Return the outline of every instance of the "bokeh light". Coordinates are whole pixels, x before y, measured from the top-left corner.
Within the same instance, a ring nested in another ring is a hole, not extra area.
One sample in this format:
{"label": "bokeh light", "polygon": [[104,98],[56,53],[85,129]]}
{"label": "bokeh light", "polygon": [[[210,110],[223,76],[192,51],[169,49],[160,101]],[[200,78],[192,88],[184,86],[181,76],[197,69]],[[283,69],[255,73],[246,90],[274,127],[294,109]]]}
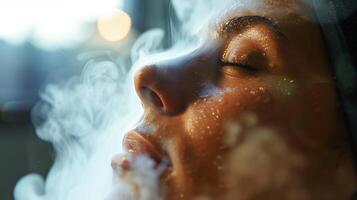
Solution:
{"label": "bokeh light", "polygon": [[97,24],[98,31],[102,38],[108,41],[112,42],[116,42],[121,40],[127,36],[130,31],[131,27],[131,19],[129,15],[125,12],[121,10],[115,10],[109,14],[99,18]]}
{"label": "bokeh light", "polygon": [[20,44],[26,41],[30,41],[38,47],[46,49],[61,48],[70,48],[82,43],[92,36],[95,29],[91,27],[96,20],[105,13],[107,13],[114,9],[123,7],[123,0],[41,0],[0,0],[0,40],[4,40],[11,43]]}

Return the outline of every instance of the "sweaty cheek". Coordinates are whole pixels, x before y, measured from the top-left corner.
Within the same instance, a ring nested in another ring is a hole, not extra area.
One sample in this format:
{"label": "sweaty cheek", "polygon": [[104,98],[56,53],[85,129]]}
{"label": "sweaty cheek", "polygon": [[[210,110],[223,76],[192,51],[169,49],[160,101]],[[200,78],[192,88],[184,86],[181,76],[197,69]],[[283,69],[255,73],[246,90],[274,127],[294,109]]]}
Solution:
{"label": "sweaty cheek", "polygon": [[281,76],[283,77],[277,76],[279,77],[273,76],[275,77],[269,77],[268,81],[273,95],[278,98],[281,99],[287,98],[291,97],[295,95],[299,92],[296,80],[290,77],[286,76]]}
{"label": "sweaty cheek", "polygon": [[184,117],[185,135],[188,141],[193,143],[193,149],[201,155],[206,154],[210,151],[217,148],[212,148],[212,145],[216,147],[220,145],[219,143],[221,132],[220,127],[222,123],[222,115],[225,115],[222,112],[222,106],[224,101],[222,97],[216,98],[203,98],[198,100],[189,108]]}
{"label": "sweaty cheek", "polygon": [[271,99],[267,89],[263,84],[254,84],[254,85],[243,87],[233,87],[225,90],[225,92],[217,96],[211,96],[199,99],[190,106],[187,111],[184,118],[185,132],[185,136],[186,138],[197,145],[193,148],[205,154],[213,149],[212,146],[219,147],[214,149],[224,148],[224,141],[226,126],[233,121],[234,122],[239,122],[242,113],[247,112],[257,112],[268,104]]}

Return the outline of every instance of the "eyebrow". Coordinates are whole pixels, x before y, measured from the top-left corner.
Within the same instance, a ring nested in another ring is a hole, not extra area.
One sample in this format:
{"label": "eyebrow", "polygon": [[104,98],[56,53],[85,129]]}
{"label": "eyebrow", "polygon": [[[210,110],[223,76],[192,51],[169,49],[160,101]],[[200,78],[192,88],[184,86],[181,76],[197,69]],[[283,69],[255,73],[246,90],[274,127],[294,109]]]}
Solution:
{"label": "eyebrow", "polygon": [[282,32],[280,27],[279,26],[276,22],[265,17],[259,16],[245,16],[241,17],[235,17],[228,20],[226,22],[219,25],[219,31],[220,35],[229,35],[237,32],[245,28],[248,28],[253,26],[257,24],[263,24],[270,28],[279,38],[287,38],[286,35]]}

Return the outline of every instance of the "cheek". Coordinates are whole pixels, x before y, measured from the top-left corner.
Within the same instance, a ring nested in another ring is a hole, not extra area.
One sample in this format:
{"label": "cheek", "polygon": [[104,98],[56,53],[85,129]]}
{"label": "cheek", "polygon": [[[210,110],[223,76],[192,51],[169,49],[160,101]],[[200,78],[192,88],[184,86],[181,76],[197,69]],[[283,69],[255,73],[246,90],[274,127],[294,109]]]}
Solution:
{"label": "cheek", "polygon": [[264,84],[245,84],[245,87],[233,87],[225,88],[225,92],[218,95],[200,99],[191,105],[185,115],[184,119],[185,137],[188,143],[192,143],[193,149],[203,155],[217,152],[226,147],[225,136],[226,138],[226,131],[232,122],[239,122],[242,114],[250,112],[260,112],[266,110],[271,99],[271,98]]}
{"label": "cheek", "polygon": [[303,87],[300,92],[298,96],[295,100],[291,100],[291,106],[286,106],[294,115],[290,116],[291,121],[295,122],[291,129],[300,130],[301,134],[311,142],[309,143],[316,143],[316,145],[326,139],[333,135],[341,132],[341,127],[342,123],[341,120],[341,116],[338,111],[338,105],[336,100],[337,98],[334,91],[334,85],[332,84],[320,83],[322,84],[313,84]]}

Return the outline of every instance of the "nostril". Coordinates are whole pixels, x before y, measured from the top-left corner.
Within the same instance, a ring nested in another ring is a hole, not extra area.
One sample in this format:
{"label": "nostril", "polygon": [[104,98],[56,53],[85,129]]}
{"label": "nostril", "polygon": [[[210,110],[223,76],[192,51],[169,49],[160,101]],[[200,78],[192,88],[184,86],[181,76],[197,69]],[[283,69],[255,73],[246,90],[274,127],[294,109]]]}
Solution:
{"label": "nostril", "polygon": [[142,102],[143,108],[146,109],[153,110],[157,109],[161,114],[167,114],[172,115],[181,112],[183,109],[185,104],[183,99],[184,95],[181,91],[181,85],[177,82],[175,77],[171,76],[166,76],[168,68],[164,67],[160,68],[156,66],[146,66],[136,73],[134,81],[135,83],[135,89],[138,95]]}
{"label": "nostril", "polygon": [[159,108],[163,108],[164,105],[161,99],[157,93],[156,93],[152,90],[146,87],[143,87],[142,90],[145,97],[152,103],[157,107]]}
{"label": "nostril", "polygon": [[162,102],[160,97],[154,92],[150,90],[150,97],[149,97],[153,103],[155,105],[160,108],[164,107],[163,106],[163,102]]}

